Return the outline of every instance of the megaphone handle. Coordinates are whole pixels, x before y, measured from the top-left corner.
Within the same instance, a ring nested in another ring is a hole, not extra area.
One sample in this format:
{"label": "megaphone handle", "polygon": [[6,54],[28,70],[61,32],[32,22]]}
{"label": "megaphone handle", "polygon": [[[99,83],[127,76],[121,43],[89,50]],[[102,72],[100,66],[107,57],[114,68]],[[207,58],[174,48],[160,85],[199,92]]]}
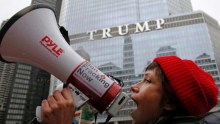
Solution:
{"label": "megaphone handle", "polygon": [[[42,111],[42,107],[41,106],[37,106],[36,109],[36,113],[35,111],[36,117],[38,122],[42,122],[42,113],[41,115]],[[55,89],[61,91],[62,91],[64,87],[67,87],[65,84],[64,85],[60,85]]]}
{"label": "megaphone handle", "polygon": [[36,109],[36,114],[35,112],[36,116],[38,122],[42,122],[42,118],[41,111],[42,107],[41,106],[37,106]]}

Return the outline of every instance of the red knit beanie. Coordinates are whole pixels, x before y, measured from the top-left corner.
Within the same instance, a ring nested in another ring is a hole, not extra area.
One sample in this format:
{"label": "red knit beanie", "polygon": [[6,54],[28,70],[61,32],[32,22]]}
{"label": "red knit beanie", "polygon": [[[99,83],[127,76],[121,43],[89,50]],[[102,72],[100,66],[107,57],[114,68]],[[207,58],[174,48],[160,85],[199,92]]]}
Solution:
{"label": "red knit beanie", "polygon": [[176,96],[179,101],[189,115],[199,115],[204,114],[214,107],[218,102],[218,88],[215,83],[212,77],[206,72],[198,67],[193,61],[189,60],[182,60],[179,58],[175,56],[167,56],[163,57],[159,57],[154,59],[154,61],[158,63],[164,72],[169,82],[169,85],[172,91]]}

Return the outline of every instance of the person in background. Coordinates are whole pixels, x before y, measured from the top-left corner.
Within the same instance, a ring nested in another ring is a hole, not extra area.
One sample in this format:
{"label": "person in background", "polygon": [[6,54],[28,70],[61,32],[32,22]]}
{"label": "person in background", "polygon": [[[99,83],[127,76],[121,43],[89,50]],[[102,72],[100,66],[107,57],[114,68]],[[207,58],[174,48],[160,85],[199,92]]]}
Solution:
{"label": "person in background", "polygon": [[[179,58],[175,56],[167,56],[163,57],[159,57],[154,59],[152,63],[147,66],[144,73],[144,78],[138,83],[131,86],[132,93],[131,98],[137,105],[137,108],[130,114],[133,119],[133,124],[195,124],[220,124],[220,112],[218,111],[210,114],[209,112],[213,107],[217,105],[218,101],[218,94],[219,90],[210,74],[199,68],[193,61],[189,60],[184,60]],[[56,91],[54,92],[53,96],[49,96],[48,99],[43,101],[42,104],[43,122],[50,124],[68,124],[72,123],[74,111],[74,100],[72,97],[70,92],[65,88],[62,92]]]}

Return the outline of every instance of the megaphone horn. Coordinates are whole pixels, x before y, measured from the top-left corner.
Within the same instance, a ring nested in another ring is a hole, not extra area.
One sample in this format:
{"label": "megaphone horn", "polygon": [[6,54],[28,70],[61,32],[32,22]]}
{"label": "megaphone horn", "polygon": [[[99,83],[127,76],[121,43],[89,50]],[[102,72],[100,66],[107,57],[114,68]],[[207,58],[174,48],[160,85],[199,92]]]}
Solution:
{"label": "megaphone horn", "polygon": [[[52,74],[58,78],[66,84],[70,83],[72,84],[87,96],[90,98],[88,102],[100,112],[106,110],[109,114],[114,116],[121,106],[125,104],[129,97],[124,93],[121,92],[121,86],[119,86],[117,82],[109,78],[89,62],[85,60],[74,51],[66,42],[59,30],[56,20],[54,12],[51,8],[45,5],[39,4],[41,5],[34,5],[27,7],[16,14],[5,24],[0,32],[0,53],[3,60],[10,62],[17,62],[24,63],[36,66]],[[117,100],[121,104],[115,103]]]}

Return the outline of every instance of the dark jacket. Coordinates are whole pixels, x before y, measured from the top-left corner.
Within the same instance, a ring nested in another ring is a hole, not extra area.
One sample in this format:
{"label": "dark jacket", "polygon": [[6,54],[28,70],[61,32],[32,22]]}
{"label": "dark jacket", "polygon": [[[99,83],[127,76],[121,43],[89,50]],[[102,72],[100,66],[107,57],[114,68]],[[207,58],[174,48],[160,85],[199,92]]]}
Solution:
{"label": "dark jacket", "polygon": [[220,124],[220,111],[216,111],[216,112],[209,113],[209,114],[202,118],[199,122],[199,124]]}
{"label": "dark jacket", "polygon": [[220,124],[220,109],[219,111],[213,112],[211,112],[205,115],[201,116],[184,116],[171,118],[163,120],[156,124]]}

